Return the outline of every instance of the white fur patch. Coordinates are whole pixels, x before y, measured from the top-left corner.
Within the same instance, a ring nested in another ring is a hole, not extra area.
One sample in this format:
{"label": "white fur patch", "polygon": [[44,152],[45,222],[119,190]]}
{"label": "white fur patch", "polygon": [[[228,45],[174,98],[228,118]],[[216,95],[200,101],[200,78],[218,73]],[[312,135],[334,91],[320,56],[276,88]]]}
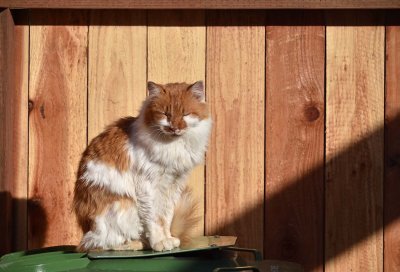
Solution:
{"label": "white fur patch", "polygon": [[183,118],[186,123],[188,127],[193,127],[197,126],[200,121],[198,117],[194,115],[190,115],[192,114],[185,116]]}
{"label": "white fur patch", "polygon": [[140,235],[143,231],[143,227],[140,223],[138,212],[134,205],[130,208],[120,209],[120,203],[117,201],[112,204],[104,213],[96,217],[95,224],[96,228],[93,230],[86,233],[81,241],[81,245],[85,248],[96,248],[111,249],[128,241],[140,239]]}
{"label": "white fur patch", "polygon": [[119,171],[113,167],[101,162],[96,162],[92,160],[86,164],[86,170],[82,177],[88,185],[92,185],[101,187],[105,187],[115,194],[124,195],[135,197],[135,191],[132,174],[130,171],[124,172]]}
{"label": "white fur patch", "polygon": [[[160,142],[158,139],[154,138],[151,132],[144,130],[140,130],[136,129],[135,134],[132,138],[133,146],[129,149],[132,150],[131,157],[133,162],[141,163],[143,168],[148,168],[146,162],[157,165],[157,171],[161,171],[162,174],[161,179],[165,179],[165,171],[169,171],[174,175],[180,175],[187,174],[194,166],[203,162],[204,156],[207,146],[209,135],[211,128],[211,119],[199,120],[197,124],[187,128],[185,133],[175,139],[168,142]],[[135,125],[140,126],[140,118]],[[188,120],[194,122],[194,118]]]}
{"label": "white fur patch", "polygon": [[166,117],[164,117],[158,121],[159,125],[162,126],[170,126],[170,121],[169,123]]}

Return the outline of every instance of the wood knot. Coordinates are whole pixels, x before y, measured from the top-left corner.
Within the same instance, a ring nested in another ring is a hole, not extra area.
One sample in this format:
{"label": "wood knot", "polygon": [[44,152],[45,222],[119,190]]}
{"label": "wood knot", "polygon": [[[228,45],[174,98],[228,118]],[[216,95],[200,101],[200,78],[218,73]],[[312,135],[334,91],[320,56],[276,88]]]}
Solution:
{"label": "wood knot", "polygon": [[28,114],[30,114],[34,107],[34,102],[32,100],[28,100]]}
{"label": "wood knot", "polygon": [[316,121],[319,117],[320,115],[320,113],[319,109],[315,106],[307,106],[304,110],[304,115],[307,121],[312,122]]}
{"label": "wood knot", "polygon": [[45,115],[45,111],[43,103],[40,107],[40,113],[42,118],[45,119],[46,118]]}

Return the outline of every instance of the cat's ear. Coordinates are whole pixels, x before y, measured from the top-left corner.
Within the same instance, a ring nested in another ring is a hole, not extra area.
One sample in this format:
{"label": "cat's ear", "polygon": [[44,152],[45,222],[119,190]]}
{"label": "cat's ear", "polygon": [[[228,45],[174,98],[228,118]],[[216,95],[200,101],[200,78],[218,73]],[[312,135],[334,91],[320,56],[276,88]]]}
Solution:
{"label": "cat's ear", "polygon": [[147,84],[147,88],[149,93],[149,96],[153,96],[157,95],[161,92],[162,88],[157,84],[151,81],[150,80]]}
{"label": "cat's ear", "polygon": [[204,86],[203,81],[198,81],[193,84],[189,86],[188,90],[191,91],[194,96],[201,102],[205,102],[205,97]]}

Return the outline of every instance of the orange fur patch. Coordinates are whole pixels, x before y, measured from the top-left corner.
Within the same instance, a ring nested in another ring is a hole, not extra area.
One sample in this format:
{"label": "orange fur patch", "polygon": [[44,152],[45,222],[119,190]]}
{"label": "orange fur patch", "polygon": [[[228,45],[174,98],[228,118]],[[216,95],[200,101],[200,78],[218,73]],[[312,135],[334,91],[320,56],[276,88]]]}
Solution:
{"label": "orange fur patch", "polygon": [[93,139],[83,154],[82,159],[79,167],[85,167],[85,165],[89,160],[100,161],[114,167],[115,168],[120,171],[127,171],[129,168],[130,160],[126,148],[129,138],[129,131],[136,118],[132,117],[125,117],[127,118],[122,118],[113,124],[107,127],[105,131]]}
{"label": "orange fur patch", "polygon": [[199,118],[200,120],[208,118],[209,115],[207,107],[205,103],[201,103],[192,93],[188,88],[192,85],[185,83],[172,83],[164,85],[158,85],[161,90],[160,94],[154,97],[145,110],[145,121],[147,125],[151,125],[157,122],[164,117],[164,112],[173,126],[182,129],[186,128],[186,124],[183,119],[185,114],[190,114]]}
{"label": "orange fur patch", "polygon": [[120,209],[126,209],[136,204],[133,199],[126,196],[122,196],[112,193],[106,189],[102,188],[98,186],[89,185],[84,181],[82,179],[78,179],[75,185],[75,190],[74,194],[73,207],[78,220],[78,222],[84,232],[86,232],[92,229],[95,218],[99,215],[103,213],[106,209],[108,207],[117,201],[120,202]]}

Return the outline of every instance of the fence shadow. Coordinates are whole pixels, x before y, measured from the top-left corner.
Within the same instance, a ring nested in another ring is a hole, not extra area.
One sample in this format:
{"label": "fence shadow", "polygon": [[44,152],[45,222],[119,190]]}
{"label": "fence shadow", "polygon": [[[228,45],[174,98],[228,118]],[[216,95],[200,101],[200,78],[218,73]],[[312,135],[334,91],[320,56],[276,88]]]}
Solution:
{"label": "fence shadow", "polygon": [[[295,180],[288,182],[290,185],[266,199],[264,203],[259,203],[257,207],[245,212],[214,232],[223,235],[238,235],[239,245],[241,241],[241,233],[235,233],[235,229],[241,229],[255,219],[260,209],[264,211],[264,237],[255,237],[264,241],[264,257],[268,259],[278,259],[297,262],[305,266],[305,272],[321,268],[328,262],[333,260],[350,249],[355,250],[355,246],[375,234],[379,234],[383,244],[382,231],[400,218],[400,207],[399,203],[400,185],[400,114],[391,120],[386,120],[386,124],[341,152],[326,162],[322,162],[310,172]],[[321,191],[314,188],[322,188],[323,196],[313,195]],[[315,203],[314,199],[321,200],[320,203]],[[247,244],[243,246],[252,247]],[[308,214],[308,218],[303,217]]]}
{"label": "fence shadow", "polygon": [[[1,191],[0,196],[0,256],[10,252],[28,249],[28,236],[30,241],[39,247],[44,246],[48,225],[48,220],[46,212],[39,202],[28,199],[21,199],[13,198],[9,191]],[[27,216],[26,211],[29,209],[30,214],[35,216]]]}

